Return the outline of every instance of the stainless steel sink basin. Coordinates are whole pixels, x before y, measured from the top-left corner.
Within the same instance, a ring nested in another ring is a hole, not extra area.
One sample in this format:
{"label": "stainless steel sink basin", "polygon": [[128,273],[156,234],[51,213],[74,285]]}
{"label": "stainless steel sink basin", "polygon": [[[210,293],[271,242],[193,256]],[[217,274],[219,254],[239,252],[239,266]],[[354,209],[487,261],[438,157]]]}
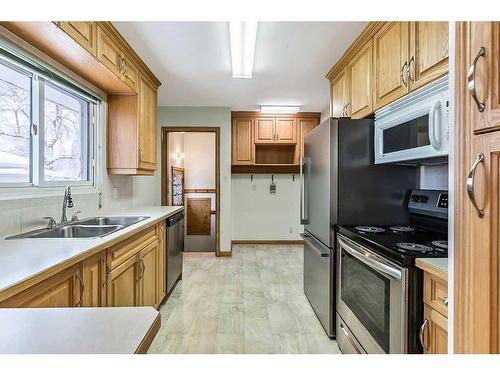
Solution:
{"label": "stainless steel sink basin", "polygon": [[125,227],[132,225],[149,218],[148,216],[117,216],[115,217],[98,217],[80,220],[78,224],[87,225],[96,225],[100,226],[105,225],[120,225]]}
{"label": "stainless steel sink basin", "polygon": [[85,225],[77,224],[75,225],[70,225],[47,230],[39,233],[33,234],[28,236],[28,238],[83,238],[102,237],[123,228],[123,225],[102,225],[98,226],[92,225]]}

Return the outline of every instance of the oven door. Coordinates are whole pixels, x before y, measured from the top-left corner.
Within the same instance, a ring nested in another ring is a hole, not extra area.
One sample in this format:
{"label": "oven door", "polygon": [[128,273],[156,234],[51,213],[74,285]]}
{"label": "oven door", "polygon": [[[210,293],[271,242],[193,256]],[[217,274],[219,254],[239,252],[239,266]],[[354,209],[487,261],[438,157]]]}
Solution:
{"label": "oven door", "polygon": [[375,120],[375,164],[381,163],[416,160],[448,155],[448,134],[447,127],[448,115],[447,104],[438,96],[431,101],[421,102],[405,108],[399,108],[392,113],[386,114]]}
{"label": "oven door", "polygon": [[407,270],[395,265],[384,258],[338,233],[337,305],[337,311],[349,330],[367,353],[407,353],[407,292],[406,280]]}

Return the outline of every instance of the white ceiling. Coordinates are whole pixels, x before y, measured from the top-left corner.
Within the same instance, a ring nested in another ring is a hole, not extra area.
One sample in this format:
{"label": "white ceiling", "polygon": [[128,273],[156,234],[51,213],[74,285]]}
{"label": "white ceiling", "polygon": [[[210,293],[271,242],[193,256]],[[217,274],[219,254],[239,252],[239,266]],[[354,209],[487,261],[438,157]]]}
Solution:
{"label": "white ceiling", "polygon": [[256,110],[262,104],[301,105],[301,111],[322,111],[328,106],[329,88],[325,75],[365,26],[367,22],[259,22],[252,79],[232,79],[228,24],[224,22],[113,22],[116,27],[146,63],[162,83],[159,93],[159,104],[163,106],[219,106],[230,107],[234,110]]}

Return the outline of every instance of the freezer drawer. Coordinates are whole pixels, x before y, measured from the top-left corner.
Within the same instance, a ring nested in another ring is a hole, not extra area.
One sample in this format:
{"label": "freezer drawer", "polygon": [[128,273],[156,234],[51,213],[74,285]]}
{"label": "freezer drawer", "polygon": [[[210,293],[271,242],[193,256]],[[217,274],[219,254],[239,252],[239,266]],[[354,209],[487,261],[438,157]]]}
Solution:
{"label": "freezer drawer", "polygon": [[300,234],[304,240],[304,292],[322,325],[329,337],[335,337],[334,305],[335,301],[334,268],[334,258],[333,250],[325,246],[311,235],[307,233]]}

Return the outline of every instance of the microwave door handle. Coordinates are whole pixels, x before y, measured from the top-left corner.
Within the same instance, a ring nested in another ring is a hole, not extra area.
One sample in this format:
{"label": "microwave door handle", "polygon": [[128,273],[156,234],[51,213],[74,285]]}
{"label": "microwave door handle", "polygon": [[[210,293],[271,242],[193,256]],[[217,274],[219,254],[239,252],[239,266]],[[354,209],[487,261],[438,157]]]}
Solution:
{"label": "microwave door handle", "polygon": [[300,163],[300,223],[303,225],[309,223],[309,206],[308,187],[309,173],[310,171],[308,159],[309,158],[303,157]]}
{"label": "microwave door handle", "polygon": [[377,270],[384,274],[397,279],[401,279],[402,275],[400,271],[395,268],[377,261],[371,257],[360,252],[350,246],[344,241],[340,238],[337,239],[342,249],[346,251],[354,257],[360,261],[368,266]]}
{"label": "microwave door handle", "polygon": [[[436,124],[441,124],[441,117],[438,111],[441,107],[441,101],[436,101],[431,108],[429,115],[429,128],[428,128],[430,144],[434,149],[439,150],[440,146],[440,141],[438,137],[440,125],[436,130]],[[436,120],[436,112],[438,115],[438,123]]]}

